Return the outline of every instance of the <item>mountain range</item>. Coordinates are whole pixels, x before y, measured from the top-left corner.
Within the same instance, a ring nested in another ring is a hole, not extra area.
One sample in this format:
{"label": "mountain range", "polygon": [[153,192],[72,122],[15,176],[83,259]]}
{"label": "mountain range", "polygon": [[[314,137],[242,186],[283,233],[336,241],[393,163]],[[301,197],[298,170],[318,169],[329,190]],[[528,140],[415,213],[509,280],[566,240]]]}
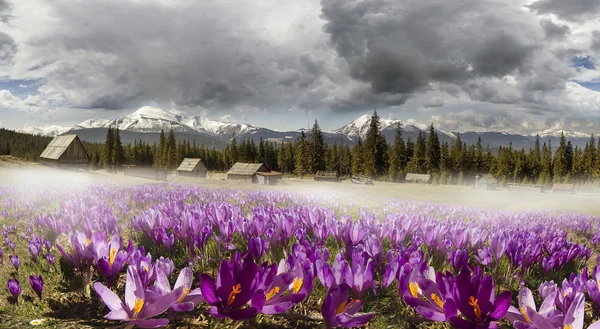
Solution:
{"label": "mountain range", "polygon": [[[108,127],[119,127],[121,134],[121,138],[124,143],[131,143],[135,140],[143,140],[151,143],[159,140],[161,129],[167,132],[172,128],[177,139],[194,140],[207,146],[222,149],[234,138],[238,140],[251,139],[257,142],[261,139],[276,142],[294,141],[303,131],[309,134],[311,130],[301,129],[293,131],[283,131],[253,126],[249,124],[217,121],[198,116],[181,116],[153,106],[144,106],[131,114],[110,120],[102,119],[90,119],[71,127],[56,126],[38,127],[26,127],[20,132],[49,136],[54,136],[66,133],[77,133],[82,140],[93,142],[104,142]],[[460,136],[468,145],[476,143],[480,137],[483,145],[489,145],[494,149],[500,146],[508,146],[511,141],[515,148],[532,148],[537,134],[545,141],[550,140],[554,148],[558,145],[560,134],[563,133],[575,145],[583,147],[590,137],[588,134],[553,128],[527,135],[511,134],[504,132],[461,132]],[[362,115],[348,124],[332,131],[323,131],[325,142],[329,144],[346,144],[353,145],[359,137],[364,138],[369,127],[371,115]],[[404,140],[410,138],[414,141],[420,132],[428,133],[429,126],[410,121],[381,118],[380,128],[388,143],[393,141],[398,124],[402,126]],[[437,130],[440,141],[453,143],[459,133]]]}

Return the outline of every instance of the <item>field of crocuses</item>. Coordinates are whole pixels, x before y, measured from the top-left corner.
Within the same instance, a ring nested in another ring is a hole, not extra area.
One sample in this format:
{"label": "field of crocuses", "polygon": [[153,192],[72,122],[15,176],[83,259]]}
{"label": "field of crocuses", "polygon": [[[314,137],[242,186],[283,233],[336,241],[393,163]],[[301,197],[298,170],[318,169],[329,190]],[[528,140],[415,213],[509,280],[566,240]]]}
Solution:
{"label": "field of crocuses", "polygon": [[541,212],[504,212],[399,200],[369,200],[338,196],[261,191],[218,190],[176,185],[145,185],[130,187],[99,184],[82,187],[45,189],[34,191],[0,186],[0,216],[4,239],[1,250],[0,278],[5,284],[0,301],[0,327],[20,328],[35,325],[54,327],[116,327],[303,328],[367,327],[372,328],[558,328],[563,329],[600,328],[600,266],[596,266],[600,218],[589,215]]}

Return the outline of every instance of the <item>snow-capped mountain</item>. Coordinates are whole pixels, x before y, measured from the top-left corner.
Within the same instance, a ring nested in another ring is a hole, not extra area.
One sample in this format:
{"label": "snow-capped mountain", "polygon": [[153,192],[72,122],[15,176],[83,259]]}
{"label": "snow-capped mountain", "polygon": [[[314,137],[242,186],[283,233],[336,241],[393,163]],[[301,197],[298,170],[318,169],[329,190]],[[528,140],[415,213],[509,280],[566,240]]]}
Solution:
{"label": "snow-capped mountain", "polygon": [[46,136],[53,137],[64,133],[71,129],[71,127],[60,126],[56,125],[50,125],[52,126],[33,127],[35,126],[25,127],[18,132],[20,132],[28,134]]}
{"label": "snow-capped mountain", "polygon": [[[386,139],[394,134],[398,124],[400,125],[404,134],[416,137],[420,131],[427,132],[429,128],[427,125],[396,119],[390,119],[380,118],[380,130],[386,135]],[[332,132],[343,134],[355,138],[359,136],[364,139],[371,123],[371,115],[366,114],[359,117],[343,127],[335,130]],[[452,133],[437,129],[436,130],[439,135],[448,139],[453,139],[457,137]]]}
{"label": "snow-capped mountain", "polygon": [[[257,142],[262,138],[264,140],[282,142],[293,141],[304,132],[310,135],[310,129],[301,129],[293,131],[279,131],[272,129],[258,127],[243,123],[223,122],[199,116],[180,116],[160,108],[151,106],[144,106],[131,114],[110,120],[100,119],[90,119],[71,127],[54,126],[40,127],[26,127],[20,132],[49,136],[54,136],[70,131],[76,132],[82,140],[93,142],[103,142],[108,128],[116,126],[122,131],[121,135],[125,143],[129,143],[135,140],[143,140],[149,142],[154,142],[158,140],[161,129],[166,131],[173,129],[178,140],[186,139],[222,148],[234,137],[238,140],[251,139]],[[461,132],[462,140],[468,144],[475,144],[480,137],[484,146],[488,145],[493,148],[500,146],[507,146],[512,142],[513,147],[527,149],[533,146],[536,133],[543,139],[550,140],[553,146],[558,145],[557,140],[563,130],[566,137],[575,145],[584,146],[589,139],[589,134],[564,130],[559,127],[553,127],[546,130],[527,135],[511,134],[504,132]],[[371,119],[371,115],[362,115],[339,129],[331,131],[323,131],[325,142],[329,144],[353,144],[359,136],[364,139],[368,130]],[[420,132],[428,133],[429,126],[409,120],[403,120],[380,118],[380,128],[387,141],[391,143],[395,137],[397,124],[401,125],[403,138],[415,141]],[[441,142],[453,143],[456,139],[456,133],[436,129]]]}
{"label": "snow-capped mountain", "polygon": [[541,138],[556,137],[560,137],[563,132],[566,138],[590,138],[591,134],[560,129],[560,128],[553,127],[548,129],[530,134],[529,135],[530,137],[534,137],[534,139],[537,134]]}

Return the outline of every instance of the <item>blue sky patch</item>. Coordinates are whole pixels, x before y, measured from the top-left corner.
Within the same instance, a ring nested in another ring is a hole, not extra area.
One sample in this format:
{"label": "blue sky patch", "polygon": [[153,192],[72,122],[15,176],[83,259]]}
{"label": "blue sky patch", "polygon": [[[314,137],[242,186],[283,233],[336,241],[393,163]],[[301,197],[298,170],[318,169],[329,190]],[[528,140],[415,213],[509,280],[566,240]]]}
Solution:
{"label": "blue sky patch", "polygon": [[30,95],[37,94],[37,90],[40,84],[40,80],[0,80],[0,90],[8,90],[14,95],[23,99]]}
{"label": "blue sky patch", "polygon": [[594,58],[589,56],[584,56],[586,57],[575,57],[571,58],[571,62],[573,63],[573,67],[577,68],[579,70],[583,68],[591,70],[595,70],[596,68],[595,60]]}
{"label": "blue sky patch", "polygon": [[576,82],[582,86],[591,90],[598,91],[600,91],[600,81],[595,81],[597,82]]}

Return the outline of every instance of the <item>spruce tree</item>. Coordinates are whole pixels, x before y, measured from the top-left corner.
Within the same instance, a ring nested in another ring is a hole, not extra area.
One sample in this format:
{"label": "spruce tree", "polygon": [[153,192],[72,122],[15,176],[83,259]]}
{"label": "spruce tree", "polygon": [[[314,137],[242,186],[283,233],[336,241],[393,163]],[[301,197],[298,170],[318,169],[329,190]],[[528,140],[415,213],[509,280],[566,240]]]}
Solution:
{"label": "spruce tree", "polygon": [[326,165],[325,160],[326,154],[324,139],[323,134],[320,128],[316,119],[315,120],[309,138],[310,158],[311,156],[310,166],[309,171],[313,173],[320,170],[325,170]]}
{"label": "spruce tree", "polygon": [[103,148],[102,161],[103,167],[109,171],[112,167],[112,156],[114,144],[113,131],[111,127],[109,127],[107,131],[107,133],[105,141]]}
{"label": "spruce tree", "polygon": [[114,168],[120,168],[124,161],[124,152],[122,143],[120,137],[120,135],[118,127],[114,130],[113,135],[113,144],[111,156],[111,163]]}
{"label": "spruce tree", "polygon": [[362,140],[359,135],[356,143],[353,148],[352,153],[352,173],[355,174],[363,174],[364,172],[364,146]]}
{"label": "spruce tree", "polygon": [[562,182],[567,174],[568,167],[567,158],[567,144],[565,138],[564,133],[561,133],[560,141],[559,146],[556,151],[554,155],[553,162],[553,182],[558,183]]}
{"label": "spruce tree", "polygon": [[398,124],[396,130],[395,137],[392,146],[390,154],[389,175],[391,181],[398,182],[402,177],[404,168],[403,167],[403,162],[405,155],[405,147],[404,142],[402,138],[402,129],[400,124]]}
{"label": "spruce tree", "polygon": [[166,159],[166,160],[164,164],[165,165],[165,169],[169,170],[173,170],[177,165],[176,141],[175,138],[173,129],[170,129],[167,139],[165,150],[166,152],[166,157],[163,158]]}
{"label": "spruce tree", "polygon": [[308,145],[304,131],[302,131],[296,142],[294,146],[295,148],[294,156],[295,160],[295,174],[300,176],[302,179],[305,174],[308,174],[308,171],[310,160],[308,152]]}
{"label": "spruce tree", "polygon": [[414,173],[423,174],[427,173],[426,160],[426,144],[424,136],[422,132],[420,131],[415,143],[413,155],[410,159],[407,165],[407,173]]}
{"label": "spruce tree", "polygon": [[432,123],[430,127],[426,146],[425,157],[425,163],[426,171],[431,174],[439,173],[440,169],[440,144],[438,135]]}

